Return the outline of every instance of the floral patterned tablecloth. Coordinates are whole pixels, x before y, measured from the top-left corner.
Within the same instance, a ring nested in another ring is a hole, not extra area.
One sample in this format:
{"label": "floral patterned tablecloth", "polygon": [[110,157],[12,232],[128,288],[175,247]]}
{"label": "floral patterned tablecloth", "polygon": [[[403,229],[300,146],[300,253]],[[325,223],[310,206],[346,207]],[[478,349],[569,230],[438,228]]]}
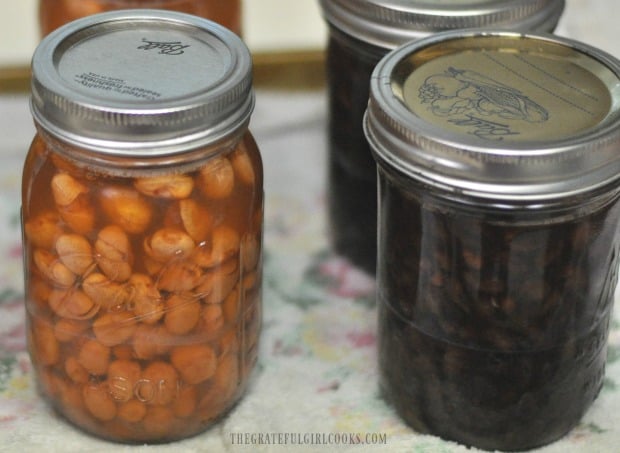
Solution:
{"label": "floral patterned tablecloth", "polygon": [[[371,451],[436,452],[455,453],[473,450],[430,436],[419,435],[405,426],[379,396],[377,386],[374,281],[331,252],[327,240],[324,210],[324,92],[296,93],[259,92],[253,129],[263,151],[265,171],[266,211],[265,227],[264,326],[258,365],[245,398],[223,421],[202,435],[170,445],[148,446],[122,446],[96,439],[82,433],[55,415],[35,393],[25,341],[19,217],[19,174],[30,128],[25,96],[4,100],[4,107],[11,106],[29,127],[16,125],[13,131],[22,129],[25,142],[20,150],[19,140],[6,143],[0,168],[0,451],[97,452],[139,451],[152,452],[262,451],[267,452],[312,451],[362,452]],[[615,452],[620,441],[620,325],[615,322],[610,341],[608,373],[603,391],[580,425],[564,439],[540,451],[569,453],[573,451]]]}
{"label": "floral patterned tablecloth", "polygon": [[[19,211],[21,165],[33,130],[25,96],[0,96],[0,452],[221,452],[289,452],[293,451],[458,453],[477,451],[427,435],[419,435],[404,425],[378,395],[377,380],[374,281],[331,252],[326,235],[324,190],[325,146],[325,92],[283,92],[258,90],[252,128],[264,157],[266,203],[263,299],[264,313],[259,361],[246,396],[224,420],[201,435],[169,445],[129,446],[110,443],[84,434],[57,417],[35,392],[25,341]],[[617,307],[609,342],[607,373],[603,390],[580,424],[566,437],[537,451],[546,453],[593,452],[620,452],[620,314]],[[567,17],[560,31],[614,52],[616,30],[608,18],[618,17],[606,10],[615,0],[592,2],[569,0],[568,7],[576,8]]]}

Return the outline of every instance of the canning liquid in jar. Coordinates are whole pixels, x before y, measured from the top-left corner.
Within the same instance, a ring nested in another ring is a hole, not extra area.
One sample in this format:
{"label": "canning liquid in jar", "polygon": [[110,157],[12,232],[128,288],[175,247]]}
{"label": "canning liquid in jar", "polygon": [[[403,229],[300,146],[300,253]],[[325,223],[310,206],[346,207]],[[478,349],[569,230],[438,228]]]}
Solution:
{"label": "canning liquid in jar", "polygon": [[199,16],[216,22],[240,35],[242,26],[241,22],[242,18],[241,14],[242,10],[241,0],[39,0],[39,24],[41,35],[44,36],[62,25],[77,19],[98,13],[122,9],[143,8],[150,8],[170,10]]}
{"label": "canning liquid in jar", "polygon": [[373,69],[383,56],[399,45],[444,30],[485,27],[492,27],[504,29],[553,32],[564,8],[564,0],[512,0],[499,2],[494,0],[468,0],[433,2],[422,0],[407,1],[391,0],[379,2],[372,0],[321,0],[321,6],[330,31],[327,49],[328,126],[328,216],[330,240],[335,250],[372,275],[376,271],[377,219],[377,184],[376,165],[363,131],[363,116],[368,103],[370,79]]}
{"label": "canning liquid in jar", "polygon": [[373,75],[365,130],[378,164],[379,194],[378,290],[380,386],[386,398],[412,428],[471,446],[492,450],[525,450],[555,441],[575,426],[600,392],[605,372],[606,348],[618,271],[620,203],[620,67],[616,59],[584,44],[547,35],[522,34],[489,30],[485,32],[445,32],[398,48],[380,61]]}
{"label": "canning liquid in jar", "polygon": [[[202,432],[228,412],[242,396],[257,358],[261,318],[261,276],[263,197],[262,166],[259,151],[247,127],[254,103],[249,51],[235,34],[212,22],[197,17],[165,11],[137,10],[102,14],[75,21],[42,41],[33,56],[32,109],[37,131],[23,169],[22,211],[28,344],[39,391],[61,415],[84,430],[104,438],[126,442],[167,442]],[[177,41],[175,49],[157,46]]]}

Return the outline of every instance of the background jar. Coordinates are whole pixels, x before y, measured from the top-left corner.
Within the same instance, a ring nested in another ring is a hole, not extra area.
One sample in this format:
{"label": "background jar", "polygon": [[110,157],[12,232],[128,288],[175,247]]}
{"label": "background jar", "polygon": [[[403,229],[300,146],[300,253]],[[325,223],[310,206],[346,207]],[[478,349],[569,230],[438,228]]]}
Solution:
{"label": "background jar", "polygon": [[241,35],[242,21],[242,9],[241,0],[39,0],[39,24],[41,35],[44,36],[60,26],[77,19],[94,14],[121,9],[142,8],[151,8],[171,10],[195,15],[212,20],[228,28],[236,33]]}
{"label": "background jar", "polygon": [[417,430],[485,449],[519,450],[537,447],[559,438],[577,424],[603,385],[607,338],[617,278],[619,245],[620,183],[620,66],[616,59],[586,45],[548,35],[531,35],[496,31],[446,32],[405,45],[384,57],[373,74],[365,130],[378,164],[379,184],[378,298],[380,383],[382,391],[404,420]]}
{"label": "background jar", "polygon": [[[235,34],[212,22],[185,14],[150,9],[98,14],[66,25],[45,38],[34,53],[31,105],[37,131],[23,170],[22,220],[24,237],[25,287],[29,349],[40,392],[61,415],[85,430],[105,438],[128,442],[165,442],[201,432],[231,409],[243,394],[256,360],[261,319],[261,266],[263,198],[261,157],[247,125],[254,105],[249,51]],[[178,42],[174,48],[160,44]]]}
{"label": "background jar", "polygon": [[485,0],[434,3],[422,0],[405,2],[393,0],[379,2],[372,0],[320,0],[322,10],[329,27],[329,38],[327,50],[328,121],[328,217],[330,240],[334,249],[374,276],[376,267],[377,213],[376,165],[363,132],[363,116],[367,105],[370,77],[375,66],[386,53],[398,46],[443,30],[482,27],[494,27],[512,30],[553,31],[564,8],[564,0],[511,0],[507,1]]}

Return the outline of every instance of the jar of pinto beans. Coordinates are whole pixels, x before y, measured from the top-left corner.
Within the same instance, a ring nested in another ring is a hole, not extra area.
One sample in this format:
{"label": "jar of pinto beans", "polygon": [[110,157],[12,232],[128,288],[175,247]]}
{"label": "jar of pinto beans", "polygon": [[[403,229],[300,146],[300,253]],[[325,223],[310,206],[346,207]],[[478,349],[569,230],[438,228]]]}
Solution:
{"label": "jar of pinto beans", "polygon": [[377,289],[380,385],[384,395],[412,428],[487,450],[524,450],[551,443],[576,426],[603,386],[609,326],[612,319],[620,252],[620,64],[617,59],[585,44],[549,35],[487,30],[444,32],[400,47],[381,60],[372,77],[365,129],[378,165],[379,201]]}
{"label": "jar of pinto beans", "polygon": [[236,33],[241,35],[242,21],[242,7],[241,0],[39,0],[39,26],[42,37],[46,35],[55,29],[71,21],[94,14],[121,9],[144,8],[165,9],[200,16],[216,22],[228,28]]}
{"label": "jar of pinto beans", "polygon": [[125,442],[167,442],[204,431],[231,409],[243,394],[256,361],[261,319],[261,278],[263,191],[261,156],[247,126],[254,106],[250,54],[240,39],[226,28],[197,17],[169,11],[134,10],[96,15],[70,23],[44,38],[32,58],[32,111],[37,131],[23,169],[22,205],[28,345],[40,392],[59,413],[86,431],[107,439]]}

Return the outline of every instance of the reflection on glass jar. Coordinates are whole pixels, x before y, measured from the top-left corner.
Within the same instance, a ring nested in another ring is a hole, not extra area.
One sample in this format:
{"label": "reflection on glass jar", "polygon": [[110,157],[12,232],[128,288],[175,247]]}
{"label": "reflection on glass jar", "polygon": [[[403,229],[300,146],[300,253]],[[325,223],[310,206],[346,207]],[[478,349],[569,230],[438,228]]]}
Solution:
{"label": "reflection on glass jar", "polygon": [[564,8],[564,0],[522,1],[498,2],[490,0],[463,0],[456,2],[433,2],[417,0],[406,2],[392,0],[379,2],[364,0],[321,0],[321,4],[329,30],[327,54],[328,112],[328,215],[330,240],[334,249],[371,274],[375,275],[377,232],[377,185],[376,166],[362,128],[363,116],[368,102],[370,78],[375,65],[392,49],[409,41],[419,39],[442,30],[482,27],[497,27],[514,30],[553,31]]}
{"label": "reflection on glass jar", "polygon": [[[250,54],[234,33],[173,12],[111,13],[77,21],[61,35],[41,43],[33,59],[33,113],[38,130],[23,168],[23,220],[28,344],[40,392],[59,413],[78,426],[101,437],[126,442],[164,442],[186,437],[205,430],[232,408],[244,392],[250,374],[256,362],[261,321],[261,275],[263,198],[260,152],[247,127],[253,103]],[[146,34],[161,42],[182,38],[187,53],[171,57],[140,49],[140,37]],[[205,58],[211,78],[190,76],[198,55]],[[99,65],[94,49],[120,49]],[[127,53],[146,61],[129,69],[121,65]],[[132,22],[135,13],[144,20],[138,27]],[[185,78],[178,92],[179,73]],[[227,66],[235,61],[234,72]]]}
{"label": "reflection on glass jar", "polygon": [[121,9],[142,8],[148,8],[163,9],[191,14],[212,20],[228,28],[239,35],[241,34],[242,22],[242,9],[241,0],[39,0],[39,22],[40,32],[43,37],[64,24],[80,18],[99,13]]}
{"label": "reflection on glass jar", "polygon": [[579,43],[557,38],[495,31],[481,32],[445,32],[401,47],[381,61],[374,72],[365,128],[379,167],[379,259],[377,268],[380,376],[382,392],[406,422],[416,429],[472,446],[493,450],[524,450],[553,442],[576,425],[599,393],[604,377],[607,338],[612,312],[620,248],[620,159],[620,125],[618,114],[620,67],[613,57]]}

